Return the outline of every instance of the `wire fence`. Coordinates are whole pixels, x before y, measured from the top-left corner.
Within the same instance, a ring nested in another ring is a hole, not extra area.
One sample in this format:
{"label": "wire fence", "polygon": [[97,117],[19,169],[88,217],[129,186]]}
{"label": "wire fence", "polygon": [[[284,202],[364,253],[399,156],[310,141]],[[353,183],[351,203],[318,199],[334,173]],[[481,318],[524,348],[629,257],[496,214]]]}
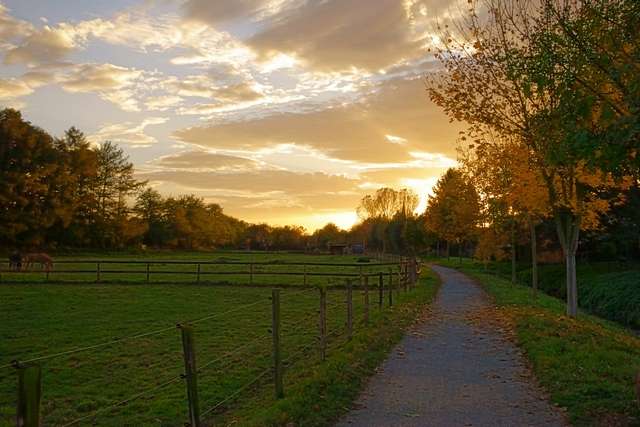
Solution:
{"label": "wire fence", "polygon": [[315,286],[296,290],[278,289],[264,290],[257,299],[203,315],[101,342],[70,346],[66,350],[25,356],[16,360],[0,361],[0,425],[36,426],[43,425],[141,425],[152,424],[200,426],[224,416],[237,405],[240,396],[266,392],[268,386],[273,387],[275,399],[286,395],[284,376],[300,361],[321,363],[331,352],[339,349],[358,331],[368,327],[370,312],[393,305],[399,293],[410,291],[418,281],[419,265],[413,261],[402,266],[399,273],[393,271],[372,276],[362,275],[355,280],[346,279],[341,287]]}

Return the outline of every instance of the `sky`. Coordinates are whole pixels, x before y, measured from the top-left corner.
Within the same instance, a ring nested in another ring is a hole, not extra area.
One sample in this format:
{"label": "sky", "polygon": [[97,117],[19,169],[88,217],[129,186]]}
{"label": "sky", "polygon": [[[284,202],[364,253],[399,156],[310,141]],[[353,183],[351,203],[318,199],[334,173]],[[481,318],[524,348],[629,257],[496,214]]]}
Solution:
{"label": "sky", "polygon": [[412,188],[421,198],[420,210],[424,210],[426,199],[441,172],[456,164],[456,142],[461,126],[451,122],[426,96],[424,76],[439,69],[429,48],[439,43],[436,26],[458,16],[467,0],[0,0],[0,107],[20,108],[26,119],[59,137],[71,126],[77,126],[96,144],[109,140],[121,145],[135,165],[137,177],[165,195],[193,194],[222,205],[226,213],[251,222],[304,225],[310,232],[330,221],[346,229],[357,220],[355,212],[359,199],[381,187]]}

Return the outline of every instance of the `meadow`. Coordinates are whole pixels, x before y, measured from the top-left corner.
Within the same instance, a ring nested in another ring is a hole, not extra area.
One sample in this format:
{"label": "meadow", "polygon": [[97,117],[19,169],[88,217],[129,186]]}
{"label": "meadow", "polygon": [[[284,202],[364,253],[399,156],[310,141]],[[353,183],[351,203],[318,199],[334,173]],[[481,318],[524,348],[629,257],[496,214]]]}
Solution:
{"label": "meadow", "polygon": [[[310,282],[305,288],[296,276],[260,276],[265,286],[212,286],[208,283],[91,283],[47,283],[26,281],[28,275],[19,276],[23,282],[0,284],[0,311],[4,320],[0,323],[0,425],[14,425],[16,398],[16,370],[10,365],[14,359],[42,364],[43,392],[41,410],[44,425],[179,425],[188,419],[181,336],[177,324],[191,324],[194,329],[200,405],[204,420],[226,422],[241,416],[248,424],[262,408],[274,406],[273,388],[271,323],[272,319],[271,284],[285,285],[281,292],[281,350],[285,368],[285,397],[291,388],[298,388],[297,397],[306,395],[302,387],[316,387],[318,382],[309,380],[333,361],[358,353],[353,349],[345,350],[357,342],[363,355],[359,360],[368,360],[371,372],[419,309],[435,291],[435,279],[426,274],[417,288],[407,292],[394,290],[394,307],[389,309],[386,291],[383,310],[379,308],[377,291],[373,285],[370,294],[370,323],[365,325],[364,292],[359,289],[353,291],[354,337],[349,343],[346,325],[347,317],[346,290],[335,279],[322,277],[327,294],[327,361],[322,364],[319,348],[319,281]],[[167,254],[154,254],[154,259],[209,259],[213,256],[255,260],[347,263],[357,258],[272,254]],[[351,380],[340,391],[340,398],[332,399],[329,392],[324,408],[315,418],[317,425],[340,411],[357,392],[357,381]],[[295,418],[308,417],[305,405],[318,406],[317,399],[309,399],[286,410],[300,413]],[[344,366],[321,376],[344,375]],[[358,376],[365,375],[360,366]]]}
{"label": "meadow", "polygon": [[8,271],[8,263],[6,259],[0,263],[0,281],[7,283],[48,283],[63,282],[86,283],[90,282],[111,283],[192,283],[243,284],[277,286],[322,285],[337,283],[344,283],[343,278],[358,279],[359,274],[376,275],[381,272],[385,274],[397,273],[397,263],[381,263],[367,256],[335,255],[311,255],[298,253],[248,252],[237,251],[221,252],[167,252],[121,253],[88,253],[59,255],[54,257],[54,269],[48,276],[37,264],[28,271],[19,273]]}

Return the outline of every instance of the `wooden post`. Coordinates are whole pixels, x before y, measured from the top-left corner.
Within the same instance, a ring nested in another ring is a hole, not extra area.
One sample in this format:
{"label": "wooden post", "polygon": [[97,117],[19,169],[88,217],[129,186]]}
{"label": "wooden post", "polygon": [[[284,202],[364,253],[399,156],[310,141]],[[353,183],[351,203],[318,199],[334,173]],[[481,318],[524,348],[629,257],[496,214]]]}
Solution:
{"label": "wooden post", "polygon": [[306,287],[308,283],[307,282],[307,266],[308,265],[304,264],[303,269],[304,269],[303,278],[303,282],[305,287]]}
{"label": "wooden post", "polygon": [[352,284],[350,280],[348,280],[347,285],[347,320],[348,340],[351,340],[353,336],[353,289]]}
{"label": "wooden post", "polygon": [[98,261],[97,266],[97,277],[96,282],[99,283],[100,283],[101,277],[101,273],[100,264]]}
{"label": "wooden post", "polygon": [[379,295],[378,302],[379,309],[383,308],[384,289],[384,285],[383,274],[381,271],[379,274],[378,291]]}
{"label": "wooden post", "polygon": [[397,276],[396,289],[397,296],[399,299],[401,288],[401,284],[402,286],[401,279],[401,263],[397,272]]}
{"label": "wooden post", "polygon": [[150,281],[150,264],[148,263],[146,263],[146,282],[149,283]]}
{"label": "wooden post", "polygon": [[199,262],[197,265],[197,283],[200,283],[201,264]]}
{"label": "wooden post", "polygon": [[403,282],[404,292],[407,292],[408,290],[408,281],[409,283],[408,276],[408,266],[406,262],[405,261],[402,265],[402,278]]}
{"label": "wooden post", "polygon": [[250,279],[249,282],[251,286],[253,283],[253,263],[250,263],[249,266]]}
{"label": "wooden post", "polygon": [[40,404],[42,388],[41,379],[41,367],[38,365],[31,365],[29,366],[18,366],[18,391],[17,412],[16,425],[19,427],[40,427]]}
{"label": "wooden post", "polygon": [[393,304],[393,275],[390,267],[388,277],[388,292],[389,306],[391,307]]}
{"label": "wooden post", "polygon": [[326,289],[320,287],[320,310],[319,323],[320,343],[321,359],[324,361],[326,358],[326,310]]}
{"label": "wooden post", "polygon": [[190,427],[200,427],[200,412],[198,396],[197,382],[196,354],[193,335],[193,327],[189,325],[178,325],[181,330],[185,371],[184,376],[186,383],[188,402]]}
{"label": "wooden post", "polygon": [[369,299],[368,276],[364,276],[364,321],[365,325],[369,325]]}
{"label": "wooden post", "polygon": [[274,375],[275,391],[276,400],[284,397],[283,386],[282,366],[280,346],[280,290],[276,289],[272,289],[272,328],[273,350]]}

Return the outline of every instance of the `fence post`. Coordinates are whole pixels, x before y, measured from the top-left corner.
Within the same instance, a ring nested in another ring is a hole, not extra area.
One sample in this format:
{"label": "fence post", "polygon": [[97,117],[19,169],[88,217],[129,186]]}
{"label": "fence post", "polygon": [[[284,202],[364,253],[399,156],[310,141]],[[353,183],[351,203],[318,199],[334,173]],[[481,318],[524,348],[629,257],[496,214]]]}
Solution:
{"label": "fence post", "polygon": [[150,281],[150,264],[148,263],[146,263],[146,282],[149,283]]}
{"label": "fence post", "polygon": [[303,267],[304,271],[303,275],[304,279],[304,285],[306,288],[307,284],[307,266],[305,263]]}
{"label": "fence post", "polygon": [[326,358],[326,296],[326,289],[321,287],[320,290],[320,312],[319,321],[320,343],[321,359],[324,361]]}
{"label": "fence post", "polygon": [[188,402],[190,427],[200,427],[200,412],[198,396],[197,383],[196,355],[193,334],[193,327],[190,325],[177,325],[181,330],[185,371],[184,376],[186,383]]}
{"label": "fence post", "polygon": [[249,274],[250,272],[249,284],[252,285],[253,283],[253,272],[254,268],[253,263],[250,263],[249,266]]}
{"label": "fence post", "polygon": [[408,276],[408,265],[405,261],[402,265],[402,277],[404,290],[405,294],[408,290],[408,281],[409,283]]}
{"label": "fence post", "polygon": [[392,270],[393,269],[389,268],[388,281],[388,290],[389,306],[391,307],[393,304],[393,275]]}
{"label": "fence post", "polygon": [[200,283],[201,264],[199,262],[197,265],[197,283]]}
{"label": "fence post", "polygon": [[401,287],[402,287],[401,278],[402,280],[401,273],[401,264],[399,264],[399,268],[397,272],[396,292],[398,298],[400,297]]}
{"label": "fence post", "polygon": [[18,365],[18,390],[17,413],[16,423],[18,427],[40,427],[40,404],[42,388],[41,379],[41,367],[37,365],[22,366]]}
{"label": "fence post", "polygon": [[369,293],[368,280],[369,276],[364,276],[364,321],[365,325],[369,325]]}
{"label": "fence post", "polygon": [[101,271],[100,266],[101,268],[100,262],[97,263],[97,268],[96,273],[97,271],[97,277],[96,282],[99,283],[100,283],[101,277]]}
{"label": "fence post", "polygon": [[274,374],[275,392],[276,399],[284,398],[283,385],[282,366],[280,346],[280,290],[276,289],[272,289],[272,329],[273,351]]}
{"label": "fence post", "polygon": [[383,274],[381,271],[379,274],[378,291],[379,295],[378,302],[379,309],[383,309],[383,301],[384,293],[383,295],[384,289],[383,290],[384,285]]}
{"label": "fence post", "polygon": [[353,288],[351,280],[348,280],[347,285],[347,320],[348,340],[351,340],[353,336]]}

